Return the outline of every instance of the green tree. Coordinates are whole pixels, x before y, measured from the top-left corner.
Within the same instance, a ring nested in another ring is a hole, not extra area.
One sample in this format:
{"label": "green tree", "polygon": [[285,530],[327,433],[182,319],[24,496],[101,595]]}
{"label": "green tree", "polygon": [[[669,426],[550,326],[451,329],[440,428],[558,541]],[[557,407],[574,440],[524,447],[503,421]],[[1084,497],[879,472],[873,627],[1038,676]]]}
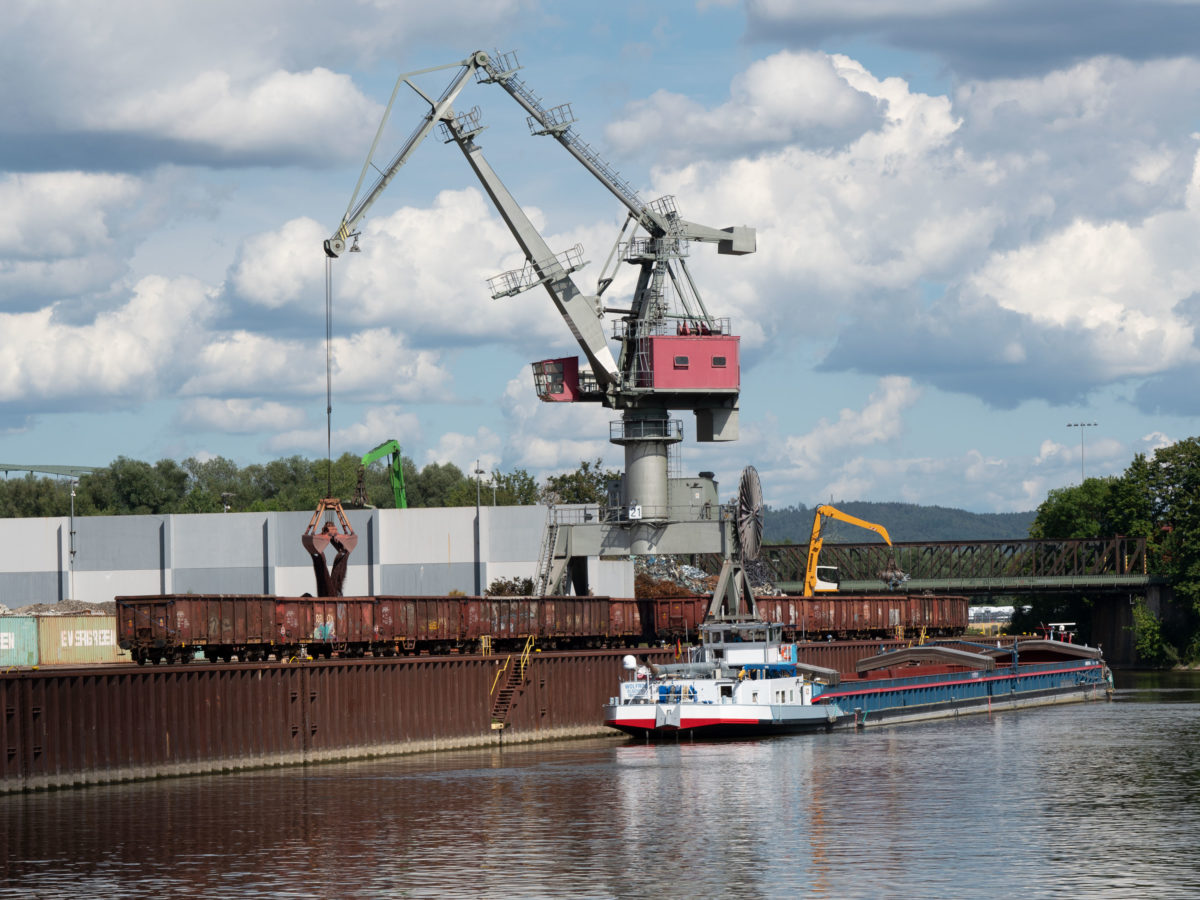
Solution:
{"label": "green tree", "polygon": [[1120,535],[1146,538],[1149,573],[1164,576],[1186,609],[1183,624],[1166,628],[1148,609],[1135,610],[1135,628],[1140,653],[1148,660],[1193,659],[1200,656],[1200,438],[1189,438],[1156,451],[1151,458],[1138,454],[1120,478],[1088,479],[1081,486],[1051,491],[1039,509],[1030,532],[1033,537],[1048,538],[1090,537]]}
{"label": "green tree", "polygon": [[509,473],[502,473],[497,470],[493,471],[491,476],[496,489],[495,494],[497,505],[533,505],[538,503],[540,499],[540,491],[536,481],[528,471],[522,468],[518,468]]}
{"label": "green tree", "polygon": [[0,517],[12,518],[25,517],[48,517],[68,515],[70,510],[70,483],[69,479],[57,480],[47,477],[37,477],[31,473],[23,477],[0,479]]}
{"label": "green tree", "polygon": [[542,501],[551,505],[580,503],[606,503],[608,483],[620,478],[620,471],[603,469],[603,462],[600,457],[591,462],[584,460],[575,471],[548,477],[542,491]]}
{"label": "green tree", "polygon": [[76,513],[113,515],[132,514],[161,514],[173,512],[180,508],[188,487],[189,477],[187,472],[172,460],[161,460],[153,466],[143,461],[132,460],[122,456],[113,461],[108,467],[81,477],[77,491]]}
{"label": "green tree", "polygon": [[453,463],[430,463],[414,475],[410,483],[406,471],[407,496],[410,507],[437,507],[474,505],[476,501],[475,483],[470,479]]}
{"label": "green tree", "polygon": [[1094,538],[1114,535],[1113,492],[1120,480],[1114,477],[1085,479],[1082,484],[1051,490],[1039,508],[1029,530],[1030,537],[1036,539]]}

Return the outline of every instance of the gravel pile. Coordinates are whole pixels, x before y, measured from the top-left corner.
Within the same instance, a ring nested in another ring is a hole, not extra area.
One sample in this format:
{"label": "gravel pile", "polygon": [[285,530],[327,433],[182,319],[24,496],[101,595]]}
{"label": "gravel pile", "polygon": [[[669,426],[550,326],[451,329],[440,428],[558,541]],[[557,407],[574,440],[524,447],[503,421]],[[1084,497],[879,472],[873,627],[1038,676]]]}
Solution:
{"label": "gravel pile", "polygon": [[42,603],[34,604],[14,609],[0,606],[0,615],[39,616],[72,615],[116,615],[116,605],[113,601],[98,603],[91,603],[75,600],[65,600],[59,603],[46,604]]}

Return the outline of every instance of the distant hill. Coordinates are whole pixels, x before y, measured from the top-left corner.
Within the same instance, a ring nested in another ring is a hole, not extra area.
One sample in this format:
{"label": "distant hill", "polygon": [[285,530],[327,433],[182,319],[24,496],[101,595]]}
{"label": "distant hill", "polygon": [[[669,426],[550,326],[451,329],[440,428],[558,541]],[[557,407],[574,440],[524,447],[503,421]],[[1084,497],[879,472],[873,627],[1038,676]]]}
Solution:
{"label": "distant hill", "polygon": [[[897,542],[964,540],[1007,540],[1028,538],[1028,530],[1036,515],[1035,511],[1012,513],[974,513],[959,509],[892,502],[853,501],[834,504],[836,508],[855,517],[884,526],[893,540]],[[807,543],[811,533],[815,509],[800,505],[778,508],[767,507],[765,511],[764,540],[772,543]],[[873,532],[831,519],[825,524],[824,535],[826,540],[841,543],[856,543],[880,540]]]}

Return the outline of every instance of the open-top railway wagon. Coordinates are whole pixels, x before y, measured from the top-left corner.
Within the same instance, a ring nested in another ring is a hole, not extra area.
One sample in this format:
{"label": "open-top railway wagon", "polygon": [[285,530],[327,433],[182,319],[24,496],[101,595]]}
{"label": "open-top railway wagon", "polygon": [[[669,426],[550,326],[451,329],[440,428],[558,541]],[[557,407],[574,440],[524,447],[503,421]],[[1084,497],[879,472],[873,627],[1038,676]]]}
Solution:
{"label": "open-top railway wagon", "polygon": [[530,637],[546,648],[635,646],[641,642],[690,641],[707,611],[708,598],[641,599],[598,597],[281,597],[265,595],[193,595],[117,596],[118,643],[140,663],[187,662],[200,653],[212,661],[283,659],[299,656],[390,656],[420,653],[474,653],[488,646],[499,650],[518,647]]}
{"label": "open-top railway wagon", "polygon": [[808,598],[798,596],[758,597],[756,601],[760,617],[771,622],[783,623],[786,640],[826,639],[851,640],[885,636],[915,636],[923,633],[928,636],[949,637],[964,634],[969,620],[969,602],[966,596],[889,593],[874,595],[820,595]]}
{"label": "open-top railway wagon", "polygon": [[[117,598],[118,644],[138,662],[188,661],[200,654],[213,661],[283,659],[298,656],[390,656],[421,653],[474,653],[489,646],[498,650],[515,648],[531,637],[546,649],[612,647],[694,639],[707,612],[710,598],[698,596],[667,598],[558,597],[410,597],[388,596],[339,598],[180,594]],[[759,617],[783,624],[788,640],[893,637],[900,631],[908,635],[953,636],[964,632],[969,617],[966,597],[891,594],[867,597],[758,597]]]}

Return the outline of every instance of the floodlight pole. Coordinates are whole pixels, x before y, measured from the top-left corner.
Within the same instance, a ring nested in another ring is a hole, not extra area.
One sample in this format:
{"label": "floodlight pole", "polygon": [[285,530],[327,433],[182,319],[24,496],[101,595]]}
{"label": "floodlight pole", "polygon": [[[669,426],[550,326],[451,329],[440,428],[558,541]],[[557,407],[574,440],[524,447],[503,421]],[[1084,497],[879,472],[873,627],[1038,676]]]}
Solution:
{"label": "floodlight pole", "polygon": [[1067,423],[1067,427],[1076,427],[1080,429],[1081,451],[1081,486],[1086,478],[1085,473],[1085,464],[1084,429],[1097,426],[1098,423],[1092,422],[1079,422],[1075,423]]}

